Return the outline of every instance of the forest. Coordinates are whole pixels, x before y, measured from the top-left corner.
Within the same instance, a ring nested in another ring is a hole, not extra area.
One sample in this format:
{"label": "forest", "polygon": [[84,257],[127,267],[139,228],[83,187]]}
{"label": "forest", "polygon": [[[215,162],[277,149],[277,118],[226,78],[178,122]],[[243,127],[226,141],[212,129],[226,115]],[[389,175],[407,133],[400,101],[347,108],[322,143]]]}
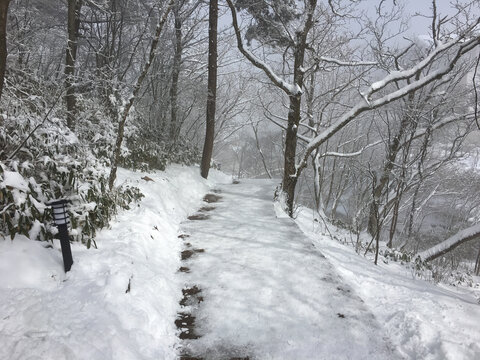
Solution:
{"label": "forest", "polygon": [[[17,232],[42,241],[53,238],[44,204],[50,199],[68,196],[74,203],[71,213],[75,239],[90,246],[97,230],[106,226],[118,207],[124,208],[141,196],[135,188],[114,187],[117,166],[143,170],[164,169],[168,163],[192,164],[202,162],[202,175],[206,178],[211,165],[242,178],[281,178],[275,195],[292,218],[298,205],[314,208],[319,218],[358,234],[367,230],[377,250],[380,239],[389,247],[412,255],[428,249],[457,234],[456,240],[428,255],[428,261],[448,253],[448,263],[457,266],[463,260],[476,261],[475,269],[478,275],[480,254],[477,237],[480,212],[478,167],[480,134],[478,114],[479,4],[475,1],[456,1],[448,7],[430,1],[424,13],[409,13],[406,2],[386,1],[254,1],[244,0],[220,2],[186,1],[71,0],[67,1],[2,0],[0,35],[1,122],[0,135],[2,237],[13,237]],[[412,21],[424,25],[413,32]],[[457,236],[461,230],[470,236]]]}
{"label": "forest", "polygon": [[[405,328],[419,312],[426,316],[430,308],[455,309],[441,285],[479,288],[480,261],[480,1],[474,0],[51,0],[0,0],[0,260],[0,273],[52,248],[58,232],[49,203],[59,199],[68,199],[69,234],[74,253],[74,275],[44,272],[58,286],[77,286],[88,272],[108,272],[103,295],[83,305],[110,300],[114,309],[127,309],[118,294],[160,292],[155,304],[136,298],[135,306],[166,317],[165,324],[153,329],[137,328],[159,335],[165,354],[146,340],[146,352],[115,354],[115,347],[89,354],[101,360],[105,351],[115,358],[175,358],[179,350],[174,322],[193,322],[191,314],[177,313],[178,299],[169,295],[169,287],[181,294],[194,290],[201,302],[197,285],[209,279],[223,289],[247,258],[257,258],[262,274],[277,269],[273,275],[286,289],[272,288],[279,299],[299,284],[317,294],[342,294],[342,299],[307,311],[316,331],[331,304],[357,308],[362,327],[372,321],[351,291],[358,291],[370,306],[386,306],[377,314],[388,326],[387,332],[403,358],[447,359],[476,357],[480,350],[474,343],[475,330],[464,339],[465,354],[444,344],[449,326],[442,325],[440,345],[425,339],[431,330]],[[210,344],[208,332],[191,348],[204,356],[227,348],[211,358],[252,359],[250,335],[262,340],[262,332],[241,333],[239,350],[227,344],[237,334],[218,331]],[[352,331],[353,350],[369,358],[397,358],[376,336],[380,328]],[[269,339],[253,348],[276,359],[314,359],[307,345],[288,357],[288,334],[281,328],[277,347],[269,352]],[[414,289],[436,295],[416,308],[387,312],[400,288],[410,288],[399,298],[406,300]],[[212,297],[205,306],[206,317],[228,327],[215,317],[215,306],[276,308],[266,303],[237,303],[230,298]],[[382,282],[382,268],[395,262],[414,278],[392,288]],[[192,273],[196,285],[187,289],[175,273],[186,252],[198,256],[197,265],[181,266],[179,272]],[[201,248],[182,250],[172,239],[192,237],[200,230],[205,234]],[[200,215],[191,215],[209,186],[223,204],[200,207]],[[32,285],[37,277],[32,270],[30,280],[5,277],[0,289],[13,289],[24,281]],[[111,331],[109,318],[84,319],[98,331]],[[279,316],[301,341],[311,333],[284,317]],[[222,208],[223,220],[196,228],[181,221],[214,219]],[[351,319],[348,310],[335,312],[335,325],[327,329],[342,334],[341,319]],[[0,357],[23,358],[22,346],[0,350]],[[218,265],[208,261],[209,250],[223,260],[219,278],[210,278]],[[357,335],[364,332],[376,340],[365,354]],[[1,298],[0,319],[10,321],[9,301]],[[0,324],[0,345],[13,336],[7,325]],[[246,249],[249,240],[265,239],[255,254]],[[54,347],[44,352],[56,358],[74,358]],[[113,246],[131,233],[146,239]],[[289,310],[303,316],[294,299],[284,299]],[[123,321],[137,325],[136,312],[128,310]],[[328,258],[311,249],[296,237],[318,245]],[[426,290],[414,280],[427,280],[440,288]],[[349,246],[348,251],[326,242],[319,245],[324,237]],[[237,184],[244,197],[222,185],[225,181]],[[336,272],[355,284],[363,278],[364,284],[345,287]],[[232,255],[214,251],[223,240]],[[247,298],[263,301],[263,292],[253,291]],[[218,227],[233,231],[216,239]],[[413,332],[421,338],[415,344],[407,335]],[[150,270],[149,256],[155,259],[156,270]],[[459,316],[467,322],[474,309]],[[34,286],[52,286],[43,278]],[[308,276],[328,274],[309,283]],[[251,278],[230,281],[248,285]],[[161,235],[162,245],[149,243]],[[373,280],[361,272],[368,267]],[[149,286],[147,278],[162,282]],[[305,271],[303,260],[315,271]],[[38,267],[51,269],[47,260]],[[147,221],[129,214],[147,215]],[[135,255],[126,257],[123,246]],[[311,295],[298,291],[301,300]],[[184,299],[181,308],[193,306]],[[464,329],[480,329],[469,323]],[[183,355],[182,359],[205,358]],[[286,266],[271,265],[278,260]]]}

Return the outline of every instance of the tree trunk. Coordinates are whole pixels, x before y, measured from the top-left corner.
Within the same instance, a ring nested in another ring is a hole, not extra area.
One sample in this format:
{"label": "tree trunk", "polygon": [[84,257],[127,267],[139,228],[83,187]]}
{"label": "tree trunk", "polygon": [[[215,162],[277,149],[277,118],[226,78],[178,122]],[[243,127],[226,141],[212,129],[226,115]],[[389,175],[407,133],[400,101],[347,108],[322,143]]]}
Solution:
{"label": "tree trunk", "polygon": [[372,201],[370,206],[368,223],[367,228],[368,233],[373,236],[378,232],[378,226],[377,219],[379,218],[378,213],[378,208],[383,191],[387,186],[389,182],[391,172],[393,168],[396,157],[400,147],[400,140],[403,135],[406,125],[407,116],[405,116],[402,122],[398,133],[393,139],[389,146],[384,167],[380,178],[372,194]]}
{"label": "tree trunk", "polygon": [[75,127],[76,104],[75,91],[75,66],[78,44],[77,39],[80,20],[79,19],[82,0],[68,0],[68,10],[67,23],[68,37],[66,51],[65,74],[66,99],[67,113],[67,126],[73,131]]}
{"label": "tree trunk", "polygon": [[[288,116],[288,122],[285,139],[284,170],[282,184],[282,188],[285,198],[284,200],[287,208],[288,215],[292,217],[294,203],[295,189],[298,179],[296,175],[296,158],[297,136],[298,128],[301,117],[301,99],[302,93],[288,96],[290,101]],[[294,73],[294,83],[300,89],[302,89],[304,80],[304,72],[303,68],[307,38],[308,33],[314,23],[309,22],[308,19],[302,32],[297,33],[297,42],[295,46]],[[310,10],[312,15],[316,5],[316,1],[311,1],[311,6]]]}
{"label": "tree trunk", "polygon": [[177,110],[178,82],[179,78],[182,54],[182,20],[179,14],[180,7],[177,2],[173,10],[175,19],[175,49],[173,61],[172,78],[171,82],[170,95],[171,114],[170,125],[170,140],[174,143],[178,133],[180,129],[176,128],[180,126],[177,121]]}
{"label": "tree trunk", "polygon": [[402,192],[400,188],[400,183],[397,187],[397,193],[393,208],[392,214],[392,218],[390,226],[389,235],[389,239],[387,243],[387,248],[392,248],[393,246],[393,241],[398,221],[401,196]]}
{"label": "tree trunk", "polygon": [[[284,170],[282,182],[282,190],[285,197],[285,203],[288,214],[292,218],[293,212],[295,189],[298,179],[296,168],[296,158],[297,136],[298,127],[301,117],[301,99],[302,93],[300,92],[294,95],[290,93],[289,97],[290,101],[288,117],[288,122],[285,139]],[[317,0],[309,0],[307,4],[307,18],[303,30],[298,32],[295,46],[294,59],[294,75],[293,82],[299,89],[303,89],[304,75],[303,67],[308,34],[313,25],[313,16],[316,6]]]}
{"label": "tree trunk", "polygon": [[266,174],[268,177],[268,178],[272,179],[272,176],[268,168],[265,157],[261,148],[259,139],[258,134],[258,127],[252,124],[252,129],[254,133],[256,144],[257,149],[261,158],[262,163]]}
{"label": "tree trunk", "polygon": [[[285,140],[284,165],[284,172],[283,176],[282,187],[285,198],[284,200],[286,205],[289,216],[293,216],[293,210],[295,190],[297,179],[295,175],[296,171],[295,162],[296,164],[296,155],[297,137],[298,125],[300,120],[301,96],[290,96],[290,104],[288,116],[288,122]],[[301,87],[302,84],[295,83]]]}
{"label": "tree trunk", "polygon": [[[411,117],[409,113],[407,113],[402,118],[398,132],[393,138],[389,145],[386,156],[384,168],[372,195],[373,195],[372,202],[370,206],[369,216],[367,228],[368,233],[373,236],[376,234],[378,225],[377,220],[379,218],[379,214],[374,213],[376,208],[378,210],[383,192],[389,183],[391,172],[392,172],[397,155],[401,147],[401,140],[407,129],[411,126],[416,129],[416,122],[412,123]],[[414,91],[408,97],[407,104],[411,104],[414,98]]]}
{"label": "tree trunk", "polygon": [[210,0],[209,13],[209,43],[208,66],[208,89],[206,113],[206,133],[201,163],[201,176],[206,179],[208,176],[213,150],[215,119],[217,77],[217,34],[218,12],[218,0]]}
{"label": "tree trunk", "polygon": [[3,88],[5,73],[6,69],[7,51],[6,32],[7,32],[6,28],[8,8],[10,0],[0,0],[0,99],[1,99]]}
{"label": "tree trunk", "polygon": [[475,273],[478,277],[480,274],[480,246],[478,252],[476,259],[475,268]]}
{"label": "tree trunk", "polygon": [[296,159],[296,147],[297,141],[296,137],[300,120],[301,100],[304,74],[303,65],[308,34],[314,25],[314,15],[317,3],[317,0],[305,0],[305,7],[306,17],[303,29],[299,30],[296,34],[296,39],[295,43],[292,47],[294,50],[294,65],[293,86],[280,79],[266,64],[259,60],[250,52],[243,47],[242,36],[238,25],[236,11],[232,0],[227,0],[227,2],[232,14],[232,20],[237,42],[237,46],[244,56],[255,66],[263,71],[275,85],[284,91],[289,97],[290,101],[288,117],[288,122],[285,139],[284,168],[281,190],[285,208],[289,215],[293,217],[293,209],[295,190],[298,178],[297,170],[295,165]]}

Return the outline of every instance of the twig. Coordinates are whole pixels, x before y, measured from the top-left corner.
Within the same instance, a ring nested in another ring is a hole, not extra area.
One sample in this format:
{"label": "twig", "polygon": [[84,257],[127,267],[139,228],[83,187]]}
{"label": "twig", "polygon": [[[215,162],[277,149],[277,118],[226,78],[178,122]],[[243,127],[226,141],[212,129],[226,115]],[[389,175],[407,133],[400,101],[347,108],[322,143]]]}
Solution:
{"label": "twig", "polygon": [[14,205],[12,202],[11,204],[10,204],[6,206],[0,211],[0,215],[6,212],[10,207]]}

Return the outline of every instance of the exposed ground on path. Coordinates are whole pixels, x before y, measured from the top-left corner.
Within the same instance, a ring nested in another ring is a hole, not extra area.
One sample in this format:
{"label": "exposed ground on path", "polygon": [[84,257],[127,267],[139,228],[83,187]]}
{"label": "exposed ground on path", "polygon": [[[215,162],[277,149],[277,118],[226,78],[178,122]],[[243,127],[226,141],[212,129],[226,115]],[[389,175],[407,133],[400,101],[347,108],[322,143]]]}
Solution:
{"label": "exposed ground on path", "polygon": [[182,239],[184,246],[182,267],[187,269],[179,272],[185,283],[183,305],[176,325],[183,328],[181,335],[184,358],[225,359],[241,358],[264,359],[394,359],[399,357],[384,337],[381,327],[362,301],[342,280],[327,260],[311,243],[290,218],[277,217],[272,204],[274,182],[262,180],[252,180],[230,185],[220,186],[219,193],[206,196],[208,209],[202,209],[182,225]]}

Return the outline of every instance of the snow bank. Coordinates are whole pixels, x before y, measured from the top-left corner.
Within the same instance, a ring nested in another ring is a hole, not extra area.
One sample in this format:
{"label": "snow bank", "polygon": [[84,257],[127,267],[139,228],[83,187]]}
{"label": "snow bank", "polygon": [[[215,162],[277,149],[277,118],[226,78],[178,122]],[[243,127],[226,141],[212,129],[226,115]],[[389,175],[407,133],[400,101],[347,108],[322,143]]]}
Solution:
{"label": "snow bank", "polygon": [[[439,286],[414,278],[410,270],[396,263],[385,264],[381,260],[376,267],[371,260],[356,254],[352,247],[346,246],[319,233],[321,224],[312,221],[312,210],[302,209],[297,218],[297,222],[303,231],[311,238],[315,245],[327,258],[346,281],[360,296],[384,326],[387,335],[406,359],[441,360],[480,359],[480,326],[478,321],[480,317],[480,306],[473,295],[464,290],[447,286]],[[345,238],[345,234],[331,226],[329,231],[338,238]]]}
{"label": "snow bank", "polygon": [[[180,243],[177,238],[178,224],[199,206],[202,197],[213,182],[227,182],[231,179],[213,169],[210,173],[210,180],[206,181],[200,177],[198,168],[172,165],[164,172],[146,174],[119,169],[117,183],[126,183],[139,187],[146,197],[132,209],[119,214],[111,228],[100,231],[96,239],[97,249],[87,250],[83,245],[76,243],[72,246],[74,262],[71,272],[65,275],[58,243],[52,248],[46,248],[47,243],[35,242],[19,235],[13,240],[0,241],[0,359],[7,359],[147,359],[176,359],[177,336],[174,322],[183,285],[175,274],[180,264]],[[143,175],[150,177],[153,181],[142,180]]]}

